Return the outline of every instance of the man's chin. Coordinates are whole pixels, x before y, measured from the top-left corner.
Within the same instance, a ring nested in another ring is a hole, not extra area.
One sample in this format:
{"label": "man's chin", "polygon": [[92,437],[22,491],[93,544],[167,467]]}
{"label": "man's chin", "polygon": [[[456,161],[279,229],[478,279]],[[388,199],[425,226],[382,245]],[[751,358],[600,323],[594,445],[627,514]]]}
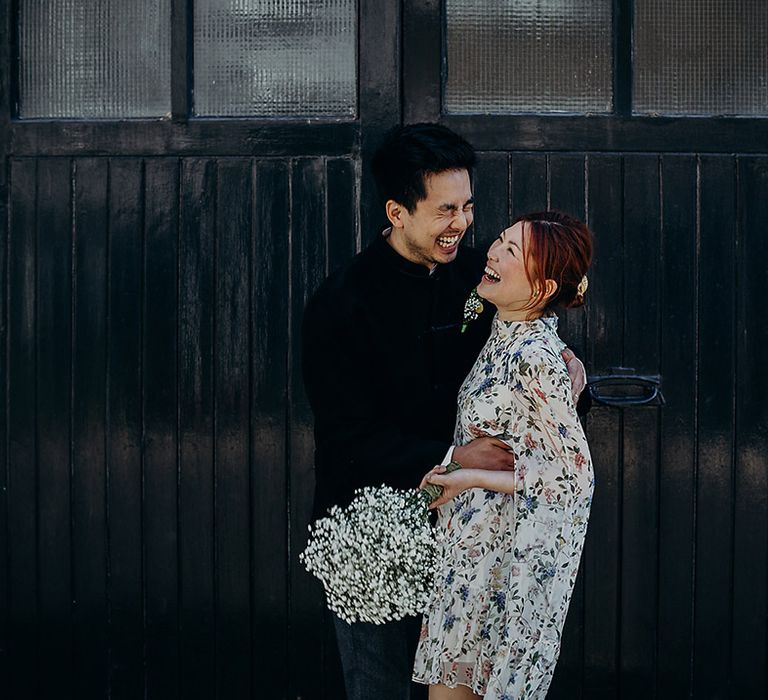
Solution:
{"label": "man's chin", "polygon": [[456,258],[458,254],[459,245],[458,247],[458,243],[453,249],[447,250],[438,249],[435,254],[435,262],[442,264],[453,262]]}

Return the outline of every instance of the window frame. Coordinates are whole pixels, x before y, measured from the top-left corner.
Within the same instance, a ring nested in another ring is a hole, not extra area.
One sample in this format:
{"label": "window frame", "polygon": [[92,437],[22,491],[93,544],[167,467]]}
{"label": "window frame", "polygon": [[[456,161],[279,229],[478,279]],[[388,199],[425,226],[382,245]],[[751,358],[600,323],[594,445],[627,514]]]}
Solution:
{"label": "window frame", "polygon": [[15,156],[110,155],[248,155],[282,156],[342,155],[361,152],[385,129],[399,122],[401,111],[399,37],[401,18],[399,3],[378,3],[374,0],[357,0],[358,33],[357,60],[357,113],[355,117],[263,117],[195,116],[192,111],[193,65],[192,0],[171,0],[171,117],[153,117],[102,119],[78,118],[20,118],[19,113],[19,65],[18,34],[19,0],[10,0],[5,6],[0,32],[0,124],[5,132],[5,152]]}
{"label": "window frame", "polygon": [[635,152],[768,153],[768,117],[665,116],[657,117],[631,114],[632,70],[631,60],[633,0],[614,0],[614,113],[597,115],[516,114],[512,115],[450,115],[442,113],[442,92],[444,0],[405,0],[401,3],[381,3],[376,0],[358,0],[358,111],[356,119],[329,117],[300,118],[192,117],[191,112],[191,0],[172,0],[171,117],[106,120],[72,119],[18,119],[18,53],[17,34],[18,0],[10,0],[0,18],[0,120],[6,156],[109,155],[255,155],[276,156],[366,154],[384,130],[399,122],[438,121],[462,133],[480,150],[619,151]]}
{"label": "window frame", "polygon": [[443,109],[443,82],[445,74],[445,39],[446,0],[404,0],[403,37],[404,48],[403,67],[404,118],[406,122],[436,121],[460,132],[479,150],[615,151],[640,152],[763,153],[768,151],[768,116],[725,117],[708,115],[660,116],[636,115],[632,113],[633,68],[632,64],[633,0],[613,0],[613,112],[581,115],[544,113],[494,114],[490,115],[446,113]]}

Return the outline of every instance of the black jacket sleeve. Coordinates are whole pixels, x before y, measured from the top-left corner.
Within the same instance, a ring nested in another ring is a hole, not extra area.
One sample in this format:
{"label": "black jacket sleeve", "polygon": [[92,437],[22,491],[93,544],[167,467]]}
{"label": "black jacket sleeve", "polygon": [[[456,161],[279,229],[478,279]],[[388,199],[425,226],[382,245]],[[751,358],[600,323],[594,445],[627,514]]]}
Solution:
{"label": "black jacket sleeve", "polygon": [[343,480],[350,489],[384,483],[401,488],[416,487],[424,473],[443,460],[450,444],[422,438],[396,425],[386,408],[390,402],[381,400],[387,390],[376,370],[376,355],[364,328],[348,315],[336,312],[333,301],[316,296],[308,306],[304,316],[302,343],[303,373],[306,392],[315,417],[316,469],[331,473],[317,475],[334,481]]}

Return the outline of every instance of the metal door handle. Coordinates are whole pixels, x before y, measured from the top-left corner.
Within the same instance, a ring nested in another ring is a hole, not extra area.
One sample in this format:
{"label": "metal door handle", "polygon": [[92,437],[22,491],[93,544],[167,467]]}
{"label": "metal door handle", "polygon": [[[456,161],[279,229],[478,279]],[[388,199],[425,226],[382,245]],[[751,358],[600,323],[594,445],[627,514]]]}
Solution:
{"label": "metal door handle", "polygon": [[661,389],[661,377],[633,374],[631,370],[626,370],[615,374],[593,377],[588,382],[588,388],[592,399],[596,404],[620,407],[643,406],[663,406],[665,402]]}

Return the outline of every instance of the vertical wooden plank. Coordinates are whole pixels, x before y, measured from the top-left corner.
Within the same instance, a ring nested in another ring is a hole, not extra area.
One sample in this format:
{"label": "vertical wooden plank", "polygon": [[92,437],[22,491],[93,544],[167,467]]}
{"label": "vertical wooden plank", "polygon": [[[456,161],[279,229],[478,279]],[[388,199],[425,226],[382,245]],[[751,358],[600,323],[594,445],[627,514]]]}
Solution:
{"label": "vertical wooden plank", "polygon": [[11,641],[8,657],[9,675],[8,695],[38,694],[40,682],[37,655],[37,641],[39,628],[37,548],[38,534],[37,511],[36,338],[37,274],[36,266],[37,162],[31,159],[19,159],[10,162],[10,198],[8,256],[8,362],[5,400],[8,406],[7,467],[8,497],[8,636]]}
{"label": "vertical wooden plank", "polygon": [[178,274],[179,160],[159,158],[145,161],[144,206],[145,243],[142,260],[144,281],[142,351],[142,401],[144,442],[142,474],[143,520],[143,577],[145,656],[145,695],[148,700],[174,700],[181,697],[179,671],[179,638],[178,481],[179,477],[177,397],[178,377]]}
{"label": "vertical wooden plank", "polygon": [[249,574],[250,570],[249,516],[250,496],[249,454],[250,330],[252,323],[249,312],[251,213],[252,198],[250,160],[226,159],[219,164],[217,181],[216,254],[215,398],[216,508],[216,698],[246,698],[251,696],[251,674]]}
{"label": "vertical wooden plank", "polygon": [[[326,164],[327,178],[326,218],[327,222],[327,267],[330,273],[347,263],[356,251],[356,223],[358,215],[356,198],[349,195],[356,190],[356,173],[353,161],[342,159],[329,159]],[[344,683],[332,615],[330,611],[324,608],[321,622],[322,638],[322,664],[323,668],[321,697],[332,700],[344,696]]]}
{"label": "vertical wooden plank", "polygon": [[72,479],[73,579],[75,604],[73,614],[75,660],[73,677],[76,697],[106,696],[108,692],[107,579],[106,457],[105,452],[106,433],[107,257],[107,187],[108,165],[105,158],[76,160],[74,164],[74,245],[73,354]]}
{"label": "vertical wooden plank", "polygon": [[551,154],[549,158],[548,181],[549,201],[548,208],[565,212],[583,220],[585,216],[586,196],[586,168],[585,156],[581,154]]}
{"label": "vertical wooden plank", "polygon": [[438,0],[424,0],[403,4],[402,29],[402,54],[405,59],[402,63],[403,123],[438,122],[442,111],[441,97],[443,74],[443,20],[442,3]]}
{"label": "vertical wooden plank", "polygon": [[764,225],[768,217],[768,157],[744,157],[738,159],[738,229],[736,323],[736,452],[734,504],[733,643],[731,668],[735,697],[764,697],[768,694],[766,641],[768,573],[768,520],[766,456],[768,452],[768,412],[765,401],[765,375],[764,350],[768,345],[768,330],[764,321],[764,296],[768,247]]}
{"label": "vertical wooden plank", "polygon": [[190,39],[192,19],[192,4],[185,0],[171,0],[170,4],[171,54],[171,116],[173,121],[184,124],[189,117],[191,103],[192,77],[193,63],[191,59],[191,44]]}
{"label": "vertical wooden plank", "polygon": [[475,219],[473,225],[469,230],[468,244],[485,253],[492,243],[509,224],[511,203],[509,193],[509,156],[505,153],[491,152],[477,154],[477,163],[474,171],[473,184],[473,193],[475,201]]}
{"label": "vertical wooden plank", "polygon": [[109,220],[108,297],[109,323],[107,341],[108,367],[108,433],[107,448],[108,480],[107,497],[110,531],[109,554],[110,637],[110,690],[112,699],[142,697],[144,685],[143,651],[142,550],[142,424],[141,385],[143,280],[142,275],[142,257],[144,253],[144,179],[141,159],[112,159],[109,164]]}
{"label": "vertical wooden plank", "polygon": [[180,467],[179,504],[181,595],[180,605],[181,693],[182,698],[214,698],[215,638],[214,542],[216,537],[213,505],[215,497],[215,471],[213,445],[214,411],[213,402],[215,259],[214,261],[216,162],[208,159],[190,159],[182,162],[180,228],[179,373]]}
{"label": "vertical wooden plank", "polygon": [[537,154],[525,153],[519,154],[513,153],[510,157],[510,183],[511,220],[523,214],[545,210],[548,205],[547,159],[546,154]]}
{"label": "vertical wooden plank", "polygon": [[[621,631],[620,664],[622,697],[645,700],[656,696],[655,644],[657,627],[657,531],[659,408],[624,408],[622,496],[621,561]],[[624,303],[624,366],[653,376],[659,372],[659,300],[660,216],[659,161],[656,156],[633,155],[624,157],[624,226],[623,271],[625,292]]]}
{"label": "vertical wooden plank", "polygon": [[[9,562],[9,551],[10,541],[8,536],[9,518],[8,487],[9,466],[8,457],[8,371],[8,286],[9,220],[9,160],[3,156],[0,160],[0,291],[0,361],[0,383],[2,399],[0,399],[0,556],[2,560],[0,567],[0,678],[10,679],[9,652],[10,633],[9,626],[9,585],[10,581]],[[0,27],[0,36],[4,31]]]}
{"label": "vertical wooden plank", "polygon": [[[561,696],[576,700],[582,697],[583,687],[584,578],[582,561],[576,582],[563,632],[561,652],[550,692],[554,697]],[[564,211],[584,221],[585,217],[586,184],[585,179],[585,157],[581,155],[556,155],[549,156],[548,182],[549,208]],[[578,309],[561,309],[557,311],[559,318],[558,332],[565,342],[579,354],[581,359],[585,362],[586,322],[586,311],[583,307]]]}
{"label": "vertical wooden plank", "polygon": [[659,698],[675,699],[689,696],[692,643],[694,507],[696,459],[694,433],[696,388],[696,325],[697,165],[694,156],[663,156],[662,161],[662,266],[661,367],[668,402],[661,415],[661,475],[659,499],[659,578],[658,681]]}
{"label": "vertical wooden plank", "polygon": [[[620,414],[612,408],[594,408],[587,418],[587,433],[595,476],[595,489],[583,559],[584,597],[584,697],[593,700],[616,698],[618,689],[617,662],[618,649],[619,561],[620,531],[622,423]],[[595,235],[595,252],[589,293],[588,346],[587,364],[595,374],[602,374],[621,363],[623,296],[622,263],[623,249],[621,199],[622,193],[622,163],[619,156],[591,156],[587,156],[587,180],[588,198],[587,223]]]}
{"label": "vertical wooden plank", "polygon": [[[374,152],[386,131],[396,125],[402,123],[401,70],[401,19],[403,11],[399,2],[388,3],[377,0],[359,0],[358,7],[359,25],[359,97],[358,110],[360,126],[360,151],[362,163],[368,168]],[[372,177],[369,170],[361,180],[360,204],[361,230],[363,245],[367,245],[388,223]]]}
{"label": "vertical wooden plank", "polygon": [[[287,681],[291,676],[288,665],[288,493],[287,412],[289,303],[290,176],[288,163],[267,159],[253,167],[255,176],[251,260],[251,351],[252,374],[251,409],[251,506],[252,510],[251,551],[253,657],[251,661],[254,697],[260,688],[267,697],[287,698]],[[271,669],[269,674],[259,673],[261,668]]]}
{"label": "vertical wooden plank", "polygon": [[328,273],[332,272],[345,264],[360,250],[359,223],[359,192],[357,176],[357,162],[346,158],[336,158],[327,160],[327,191],[326,206],[329,213],[329,224],[327,234],[328,260]]}
{"label": "vertical wooden plank", "polygon": [[314,448],[311,409],[304,393],[301,371],[301,320],[306,302],[324,278],[326,266],[325,231],[325,205],[326,175],[324,163],[321,159],[301,159],[294,162],[291,176],[292,180],[291,265],[289,352],[290,356],[289,380],[290,384],[289,504],[290,628],[290,657],[303,659],[303,673],[290,676],[289,697],[311,697],[317,692],[316,681],[321,672],[317,651],[320,646],[324,603],[317,581],[306,572],[298,561],[298,555],[306,544],[308,524],[311,516],[314,491]]}
{"label": "vertical wooden plank", "polygon": [[736,285],[734,249],[737,235],[735,162],[732,157],[702,156],[700,160],[700,242],[698,276],[699,337],[698,352],[698,459],[694,638],[693,697],[732,697],[729,675],[725,670],[730,666],[731,590],[733,551],[733,400],[735,365],[735,323],[734,306]]}
{"label": "vertical wooden plank", "polygon": [[41,696],[72,697],[73,668],[72,641],[72,608],[71,473],[71,345],[72,283],[71,192],[70,162],[66,159],[40,159],[38,167],[37,237],[38,244],[37,309],[37,401],[38,487],[39,607],[41,628],[39,666],[47,671],[41,678]]}

